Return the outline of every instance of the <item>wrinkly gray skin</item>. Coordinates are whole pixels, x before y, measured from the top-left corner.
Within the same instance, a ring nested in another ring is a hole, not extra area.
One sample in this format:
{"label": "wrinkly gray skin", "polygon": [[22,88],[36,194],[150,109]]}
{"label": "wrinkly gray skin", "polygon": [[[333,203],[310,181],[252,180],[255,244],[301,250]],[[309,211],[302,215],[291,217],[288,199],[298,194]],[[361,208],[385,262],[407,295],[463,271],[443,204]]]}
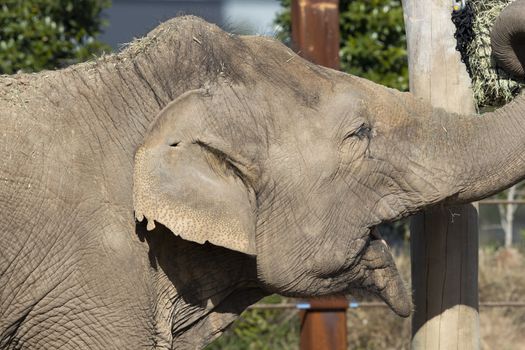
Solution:
{"label": "wrinkly gray skin", "polygon": [[363,290],[382,297],[398,315],[409,315],[411,304],[387,247],[369,234],[378,223],[402,217],[439,202],[460,203],[482,198],[515,183],[524,176],[524,98],[484,117],[450,115],[432,108],[413,97],[352,76],[309,64],[272,39],[232,36],[196,18],[184,17],[169,21],[121,53],[59,71],[0,78],[0,159],[0,319],[0,349],[79,349],[200,348],[218,335],[242,310],[270,292],[296,296],[311,296]]}

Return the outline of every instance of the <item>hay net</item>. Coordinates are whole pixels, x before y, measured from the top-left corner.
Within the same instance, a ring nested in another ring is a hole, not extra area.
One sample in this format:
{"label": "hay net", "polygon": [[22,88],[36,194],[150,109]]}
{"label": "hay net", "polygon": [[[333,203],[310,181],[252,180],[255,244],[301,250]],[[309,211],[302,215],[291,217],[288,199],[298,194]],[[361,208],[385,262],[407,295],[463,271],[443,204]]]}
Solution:
{"label": "hay net", "polygon": [[514,0],[467,0],[465,7],[454,11],[451,17],[457,28],[455,36],[457,40],[457,48],[466,66],[472,80],[472,87],[474,98],[479,110],[501,106],[512,100],[520,91],[525,86],[525,82],[516,80],[512,78],[498,66],[492,56],[490,41],[490,31],[496,19],[502,10]]}

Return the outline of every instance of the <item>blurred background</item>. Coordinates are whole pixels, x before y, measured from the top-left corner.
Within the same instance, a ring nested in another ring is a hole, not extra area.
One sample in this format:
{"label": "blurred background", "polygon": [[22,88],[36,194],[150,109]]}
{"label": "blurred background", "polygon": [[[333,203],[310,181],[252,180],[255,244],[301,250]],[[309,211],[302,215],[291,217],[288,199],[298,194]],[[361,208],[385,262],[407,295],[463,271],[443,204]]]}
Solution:
{"label": "blurred background", "polygon": [[[272,36],[290,45],[290,0],[53,0],[1,0],[0,5],[0,74],[35,72],[45,69],[56,69],[118,51],[136,38],[143,36],[161,22],[175,16],[189,14],[200,16],[232,33]],[[341,32],[340,57],[342,70],[400,90],[408,90],[408,74],[403,16],[400,0],[342,0],[340,4],[340,28]],[[523,256],[525,249],[525,186],[518,184],[510,189],[480,203],[480,301],[521,301],[525,292],[525,263]],[[227,333],[207,349],[297,349],[299,339],[299,318],[295,309],[254,308],[246,311]],[[348,311],[348,338],[351,349],[408,349],[410,340],[410,320],[397,317],[385,307],[364,308],[358,307]],[[525,307],[482,307],[480,312],[483,349],[525,349]],[[398,265],[406,281],[410,281],[409,234],[406,221],[383,225],[381,231],[395,251]],[[261,302],[267,305],[297,302],[272,295]]]}
{"label": "blurred background", "polygon": [[142,36],[161,22],[172,17],[183,14],[192,14],[203,18],[210,22],[217,24],[228,31],[240,34],[254,34],[273,35],[275,31],[274,18],[280,7],[279,1],[273,0],[188,0],[184,1],[168,0],[113,0],[111,6],[103,11],[102,15],[107,21],[108,25],[100,36],[100,40],[110,45],[113,49],[117,49],[124,43],[130,42],[133,38]]}

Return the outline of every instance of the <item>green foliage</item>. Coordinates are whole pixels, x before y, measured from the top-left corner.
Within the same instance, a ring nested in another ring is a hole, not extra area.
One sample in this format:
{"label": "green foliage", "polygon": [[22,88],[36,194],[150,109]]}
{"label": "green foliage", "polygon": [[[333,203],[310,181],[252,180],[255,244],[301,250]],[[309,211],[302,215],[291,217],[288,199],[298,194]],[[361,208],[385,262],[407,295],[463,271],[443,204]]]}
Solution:
{"label": "green foliage", "polygon": [[[340,0],[340,24],[341,38],[340,57],[342,70],[400,90],[408,90],[408,71],[406,47],[406,41],[401,0]],[[277,37],[289,45],[291,24],[290,7],[291,0],[281,0],[283,11],[278,15],[276,22],[280,27]]]}
{"label": "green foliage", "polygon": [[278,39],[290,47],[291,41],[291,0],[280,0],[281,5],[282,9],[275,19],[275,23],[278,27],[276,34],[277,39]]}
{"label": "green foliage", "polygon": [[[274,309],[270,310],[252,309],[244,312],[241,316],[225,334],[207,347],[206,350],[220,350],[224,349],[233,350],[250,350],[297,349],[299,342],[299,318],[296,310],[286,310]],[[277,304],[285,301],[281,296],[273,295],[262,300],[261,303],[268,304]]]}
{"label": "green foliage", "polygon": [[29,72],[55,68],[87,59],[105,50],[109,52],[110,48],[94,39],[100,32],[103,22],[100,16],[102,10],[110,5],[110,0],[4,0],[0,6],[0,73],[7,74],[14,73],[20,70]]}
{"label": "green foliage", "polygon": [[342,69],[352,74],[358,75],[379,83],[402,90],[408,90],[408,72],[406,46],[402,7],[399,0],[370,0],[368,1],[342,1],[342,6],[345,6],[341,14],[341,32],[344,33],[341,51],[341,59]]}

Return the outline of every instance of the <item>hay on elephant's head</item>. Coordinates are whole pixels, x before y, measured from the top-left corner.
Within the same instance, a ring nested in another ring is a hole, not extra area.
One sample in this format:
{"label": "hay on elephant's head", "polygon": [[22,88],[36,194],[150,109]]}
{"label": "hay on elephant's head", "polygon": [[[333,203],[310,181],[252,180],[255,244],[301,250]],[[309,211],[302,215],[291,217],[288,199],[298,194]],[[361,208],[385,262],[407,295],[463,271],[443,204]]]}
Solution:
{"label": "hay on elephant's head", "polygon": [[525,86],[524,82],[519,82],[513,79],[501,69],[496,64],[492,56],[490,41],[490,31],[497,17],[504,8],[514,0],[469,0],[470,6],[473,11],[472,31],[474,32],[474,38],[466,48],[472,83],[474,98],[479,108],[491,106],[500,106],[510,101],[519,93],[521,88]]}

